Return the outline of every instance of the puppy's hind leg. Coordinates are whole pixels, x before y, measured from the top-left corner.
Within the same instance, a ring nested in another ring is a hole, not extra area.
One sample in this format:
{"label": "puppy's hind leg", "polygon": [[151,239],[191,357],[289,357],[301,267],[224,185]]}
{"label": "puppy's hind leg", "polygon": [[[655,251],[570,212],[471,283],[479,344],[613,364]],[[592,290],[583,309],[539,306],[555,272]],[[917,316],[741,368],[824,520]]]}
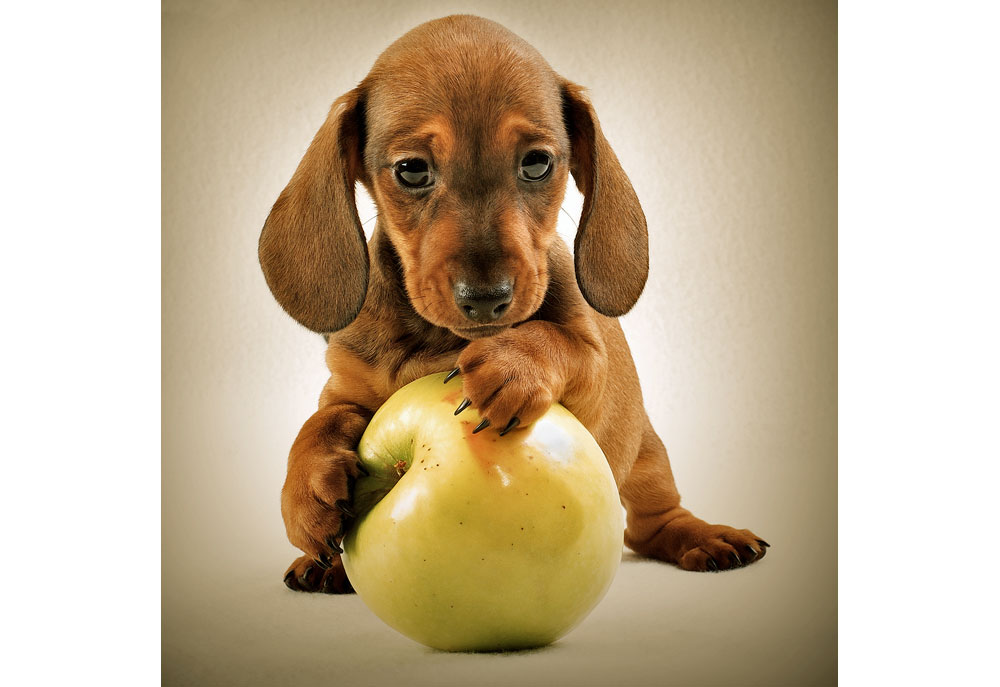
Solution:
{"label": "puppy's hind leg", "polygon": [[680,496],[676,488],[666,450],[651,426],[646,428],[638,457],[620,490],[627,513],[626,545],[639,554],[673,563],[686,570],[699,571],[724,570],[750,564],[763,557],[769,545],[749,530],[740,530],[724,525],[714,525],[701,520],[680,506]]}

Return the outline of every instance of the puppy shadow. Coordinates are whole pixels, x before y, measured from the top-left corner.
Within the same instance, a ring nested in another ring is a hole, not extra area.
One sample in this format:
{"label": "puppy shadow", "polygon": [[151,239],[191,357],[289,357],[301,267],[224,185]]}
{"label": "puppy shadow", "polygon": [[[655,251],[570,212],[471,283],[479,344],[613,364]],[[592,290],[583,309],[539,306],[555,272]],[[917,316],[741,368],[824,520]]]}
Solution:
{"label": "puppy shadow", "polygon": [[624,549],[621,561],[624,565],[626,563],[649,562],[654,561],[654,559],[638,554],[630,550]]}

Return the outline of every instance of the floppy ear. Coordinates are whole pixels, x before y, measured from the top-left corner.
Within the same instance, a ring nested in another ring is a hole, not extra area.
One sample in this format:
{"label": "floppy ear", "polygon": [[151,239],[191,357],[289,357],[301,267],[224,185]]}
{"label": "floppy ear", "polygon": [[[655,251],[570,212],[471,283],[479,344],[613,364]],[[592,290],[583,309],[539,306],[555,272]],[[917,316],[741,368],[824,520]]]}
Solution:
{"label": "floppy ear", "polygon": [[325,122],[316,135],[290,181],[275,203],[264,225],[259,242],[259,259],[268,285],[279,304],[296,320],[314,332],[333,332],[347,326],[357,315],[363,304],[367,290],[369,267],[367,246],[355,202],[355,182],[366,178],[362,162],[365,130],[364,98],[360,86],[339,98],[333,105]]}
{"label": "floppy ear", "polygon": [[577,281],[585,300],[601,314],[614,317],[622,315],[634,306],[644,287],[648,273],[648,240],[645,218],[637,197],[615,154],[602,133],[596,116],[581,87],[567,81],[561,81],[563,115],[571,146],[571,171],[584,200],[574,245],[574,258]]}

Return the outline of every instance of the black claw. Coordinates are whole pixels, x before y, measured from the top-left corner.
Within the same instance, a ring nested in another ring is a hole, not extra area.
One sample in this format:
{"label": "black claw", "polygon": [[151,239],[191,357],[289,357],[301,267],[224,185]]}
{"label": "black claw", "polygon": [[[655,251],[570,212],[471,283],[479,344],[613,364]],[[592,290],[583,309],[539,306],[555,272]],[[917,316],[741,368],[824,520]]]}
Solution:
{"label": "black claw", "polygon": [[471,405],[471,401],[469,398],[465,398],[459,405],[455,411],[455,415],[459,414],[466,409]]}
{"label": "black claw", "polygon": [[327,542],[328,546],[332,550],[337,554],[342,554],[343,550],[339,544],[335,541],[331,539],[331,540]]}
{"label": "black claw", "polygon": [[288,571],[285,575],[283,579],[285,585],[291,589],[295,589],[292,585],[292,580],[295,575],[294,569]]}
{"label": "black claw", "polygon": [[359,472],[366,476],[370,476],[370,473],[364,465],[360,462],[359,461],[356,465],[356,466]]}
{"label": "black claw", "polygon": [[[324,570],[329,569],[332,565],[332,560],[328,554],[323,553],[319,555],[315,561],[318,566]],[[308,571],[305,575],[308,576]]]}
{"label": "black claw", "polygon": [[446,384],[459,374],[460,368],[456,367],[445,377],[444,382]]}
{"label": "black claw", "polygon": [[520,423],[519,418],[515,416],[510,421],[499,433],[500,436],[503,436],[510,431],[516,427]]}
{"label": "black claw", "polygon": [[752,557],[750,559],[751,562],[755,560],[758,556],[759,554],[756,549],[755,549],[751,546],[747,545],[746,547]]}
{"label": "black claw", "polygon": [[714,571],[718,571],[718,565],[714,557],[710,556],[709,557],[706,564],[709,569]]}
{"label": "black claw", "polygon": [[306,570],[299,578],[299,581],[303,586],[310,587],[312,586],[312,577],[316,572],[316,568],[310,566]]}
{"label": "black claw", "polygon": [[771,546],[765,541],[760,539],[756,539],[757,543],[761,545],[763,547],[768,548]]}
{"label": "black claw", "polygon": [[735,552],[729,552],[729,556],[734,566],[738,567],[743,565],[743,562],[739,555]]}
{"label": "black claw", "polygon": [[342,499],[335,502],[335,506],[348,517],[352,518],[356,517],[352,510],[348,506],[348,501]]}
{"label": "black claw", "polygon": [[484,418],[471,433],[475,434],[490,426],[489,420]]}

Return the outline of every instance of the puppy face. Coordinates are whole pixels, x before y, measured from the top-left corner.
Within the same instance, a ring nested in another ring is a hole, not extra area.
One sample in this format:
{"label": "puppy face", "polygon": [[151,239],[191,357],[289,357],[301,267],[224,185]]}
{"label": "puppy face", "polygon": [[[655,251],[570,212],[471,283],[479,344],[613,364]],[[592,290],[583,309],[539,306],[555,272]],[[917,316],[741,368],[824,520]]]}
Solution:
{"label": "puppy face", "polygon": [[603,315],[617,316],[629,310],[641,293],[648,269],[646,222],[633,189],[606,139],[581,88],[558,76],[534,48],[496,23],[470,16],[452,16],[426,23],[405,34],[385,51],[360,85],[337,100],[265,223],[258,248],[262,267],[275,299],[297,320],[314,331],[331,332],[349,325],[364,304],[369,275],[368,254],[354,201],[354,184],[363,182],[379,208],[378,228],[399,254],[407,297],[421,317],[468,339],[492,335],[531,316],[540,307],[549,284],[548,256],[569,173],[585,197],[573,253],[578,286],[586,302]]}
{"label": "puppy face", "polygon": [[419,315],[468,339],[491,335],[530,316],[542,303],[548,284],[547,258],[568,176],[570,149],[562,114],[559,84],[554,74],[531,50],[515,44],[502,51],[477,49],[437,41],[399,46],[376,65],[368,89],[365,164],[383,228],[401,259],[407,293]]}

